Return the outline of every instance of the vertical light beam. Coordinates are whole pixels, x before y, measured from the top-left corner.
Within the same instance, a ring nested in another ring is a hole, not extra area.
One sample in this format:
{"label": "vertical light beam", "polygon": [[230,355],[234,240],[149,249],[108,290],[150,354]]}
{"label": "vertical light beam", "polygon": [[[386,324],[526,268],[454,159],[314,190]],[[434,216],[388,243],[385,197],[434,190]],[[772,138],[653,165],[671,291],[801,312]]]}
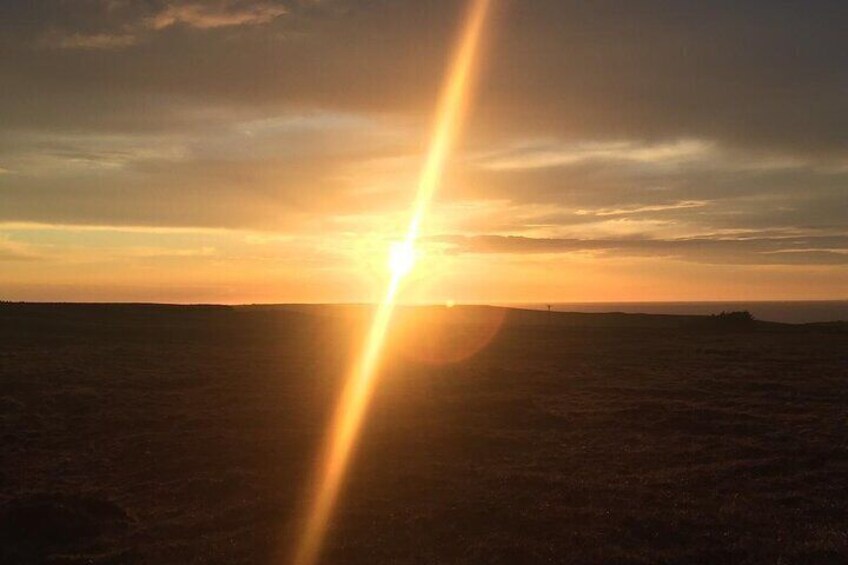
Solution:
{"label": "vertical light beam", "polygon": [[[347,381],[334,413],[327,442],[305,526],[294,556],[294,565],[313,565],[317,560],[346,469],[371,397],[380,359],[400,286],[409,269],[393,269],[383,300],[376,311],[363,351]],[[442,92],[427,154],[420,175],[410,220],[402,245],[412,252],[426,214],[440,183],[448,156],[455,141],[469,96],[482,41],[483,30],[492,0],[470,0],[470,8]]]}

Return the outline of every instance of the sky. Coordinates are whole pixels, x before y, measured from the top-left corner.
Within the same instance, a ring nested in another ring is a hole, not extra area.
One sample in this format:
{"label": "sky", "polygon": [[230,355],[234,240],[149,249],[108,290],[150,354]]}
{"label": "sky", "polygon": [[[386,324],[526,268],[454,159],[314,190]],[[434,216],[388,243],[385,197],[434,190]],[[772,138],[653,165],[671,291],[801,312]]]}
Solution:
{"label": "sky", "polygon": [[[464,2],[443,0],[6,0],[0,11],[0,300],[199,302],[369,302],[379,298],[386,283],[386,249],[404,233],[445,70],[464,11]],[[640,1],[498,0],[463,134],[423,230],[416,267],[404,292],[404,301],[476,303],[610,301],[848,299],[848,45],[844,30],[848,9],[844,1]]]}

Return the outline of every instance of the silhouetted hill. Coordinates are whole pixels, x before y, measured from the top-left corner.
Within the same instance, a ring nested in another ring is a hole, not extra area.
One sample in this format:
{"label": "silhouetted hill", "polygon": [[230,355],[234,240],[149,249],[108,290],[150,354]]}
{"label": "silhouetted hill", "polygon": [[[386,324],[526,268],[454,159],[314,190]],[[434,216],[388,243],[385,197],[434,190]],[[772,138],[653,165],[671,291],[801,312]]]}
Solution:
{"label": "silhouetted hill", "polygon": [[[191,305],[107,303],[46,303],[0,302],[0,323],[23,327],[70,325],[80,329],[108,326],[117,329],[128,325],[134,328],[165,326],[178,327],[182,325],[197,328],[197,322],[238,323],[246,319],[263,320],[267,323],[299,321],[304,324],[317,318],[367,321],[373,312],[373,305],[280,304],[276,305]],[[419,316],[438,316],[445,321],[465,324],[486,323],[495,318],[513,326],[541,326],[607,328],[802,331],[822,331],[837,332],[848,331],[848,322],[838,322],[803,324],[788,324],[755,320],[746,312],[732,312],[715,315],[674,315],[658,314],[558,312],[478,305],[447,306],[397,306],[396,316],[401,319]]]}

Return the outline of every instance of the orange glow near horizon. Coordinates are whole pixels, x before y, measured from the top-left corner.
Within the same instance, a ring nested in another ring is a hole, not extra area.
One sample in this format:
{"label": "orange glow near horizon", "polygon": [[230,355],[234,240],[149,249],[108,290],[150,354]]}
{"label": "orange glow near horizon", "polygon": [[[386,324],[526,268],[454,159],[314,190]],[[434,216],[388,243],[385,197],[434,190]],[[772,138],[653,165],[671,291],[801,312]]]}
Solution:
{"label": "orange glow near horizon", "polygon": [[381,356],[402,281],[415,266],[415,245],[431,202],[439,186],[450,151],[457,136],[464,111],[468,101],[480,49],[484,27],[492,0],[471,0],[470,8],[442,94],[427,155],[420,176],[408,228],[403,240],[394,245],[389,259],[390,277],[383,299],[378,307],[362,352],[347,381],[333,416],[323,456],[317,474],[317,481],[306,518],[306,522],[294,556],[294,565],[311,565],[317,561],[336,500],[372,394]]}

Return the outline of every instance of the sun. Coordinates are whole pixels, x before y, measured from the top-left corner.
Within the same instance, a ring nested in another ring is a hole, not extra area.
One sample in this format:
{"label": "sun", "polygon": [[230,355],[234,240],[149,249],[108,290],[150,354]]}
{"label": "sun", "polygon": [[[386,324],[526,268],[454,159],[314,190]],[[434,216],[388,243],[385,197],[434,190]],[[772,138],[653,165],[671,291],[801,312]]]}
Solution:
{"label": "sun", "polygon": [[403,277],[409,274],[415,266],[417,255],[414,245],[411,241],[406,240],[392,243],[389,254],[388,265],[391,274],[396,277]]}

